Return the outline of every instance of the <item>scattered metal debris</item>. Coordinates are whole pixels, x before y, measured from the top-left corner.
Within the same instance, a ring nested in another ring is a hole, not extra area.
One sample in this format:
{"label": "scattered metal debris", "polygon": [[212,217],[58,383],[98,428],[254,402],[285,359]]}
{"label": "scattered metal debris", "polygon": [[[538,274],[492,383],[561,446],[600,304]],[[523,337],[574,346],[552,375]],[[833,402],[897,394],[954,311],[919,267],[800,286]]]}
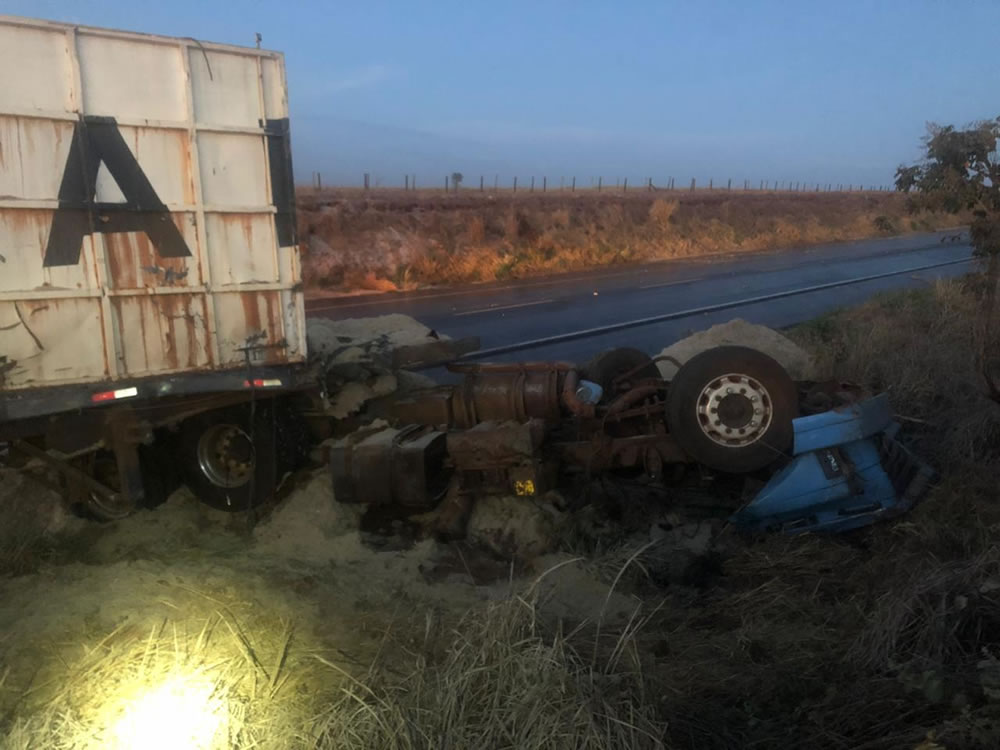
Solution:
{"label": "scattered metal debris", "polygon": [[335,446],[330,456],[337,492],[365,502],[440,509],[439,533],[459,537],[475,498],[491,492],[528,497],[588,481],[595,475],[629,476],[632,480],[673,488],[703,481],[706,475],[747,477],[746,486],[761,486],[761,471],[770,478],[750,502],[732,516],[731,523],[750,531],[845,531],[905,511],[927,490],[933,473],[896,440],[899,425],[892,422],[885,395],[869,399],[859,388],[839,382],[792,381],[778,363],[758,351],[727,345],[707,350],[685,362],[670,382],[656,374],[655,361],[634,350],[612,350],[583,367],[565,362],[506,364],[452,364],[448,369],[465,377],[460,384],[422,389],[369,402],[368,413],[392,424],[348,438]]}

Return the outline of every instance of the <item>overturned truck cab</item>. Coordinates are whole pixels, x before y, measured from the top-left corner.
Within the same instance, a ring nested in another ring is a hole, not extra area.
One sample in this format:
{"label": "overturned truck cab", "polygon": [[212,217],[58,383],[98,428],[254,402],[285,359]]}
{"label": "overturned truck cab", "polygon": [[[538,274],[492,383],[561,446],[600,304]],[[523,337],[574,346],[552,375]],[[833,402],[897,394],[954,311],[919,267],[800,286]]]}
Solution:
{"label": "overturned truck cab", "polygon": [[370,402],[369,417],[385,420],[336,443],[329,454],[337,499],[424,511],[438,509],[440,536],[459,537],[474,499],[487,491],[532,497],[556,488],[579,487],[597,474],[670,487],[704,483],[706,475],[746,480],[745,485],[762,487],[729,516],[731,524],[749,532],[846,531],[907,510],[924,494],[934,473],[900,443],[886,395],[870,397],[856,387],[837,382],[795,382],[778,362],[761,352],[743,346],[720,346],[703,351],[682,364],[670,381],[661,376],[656,360],[635,349],[613,349],[580,366],[565,361],[500,364],[452,363],[447,368],[462,381]]}
{"label": "overturned truck cab", "polygon": [[935,475],[932,469],[921,461],[896,439],[900,425],[892,420],[887,396],[883,394],[849,406],[794,420],[794,459],[777,472],[753,500],[732,516],[731,521],[745,530],[798,532],[813,531],[845,531],[869,524],[879,519],[896,516],[909,510],[926,491]]}

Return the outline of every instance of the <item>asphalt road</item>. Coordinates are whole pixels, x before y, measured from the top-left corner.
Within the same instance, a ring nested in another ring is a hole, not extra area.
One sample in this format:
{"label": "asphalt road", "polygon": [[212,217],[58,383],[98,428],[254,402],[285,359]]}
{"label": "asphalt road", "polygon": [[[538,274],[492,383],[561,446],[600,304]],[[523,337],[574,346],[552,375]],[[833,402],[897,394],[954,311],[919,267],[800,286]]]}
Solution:
{"label": "asphalt road", "polygon": [[[451,337],[479,336],[492,361],[553,360],[585,361],[598,351],[619,346],[632,346],[653,354],[690,333],[736,317],[777,328],[792,325],[841,306],[856,304],[881,291],[923,285],[968,272],[974,267],[966,233],[955,243],[953,231],[764,253],[753,253],[605,269],[557,277],[438,290],[309,300],[306,315],[342,319],[402,312]],[[635,326],[648,318],[668,318]]]}

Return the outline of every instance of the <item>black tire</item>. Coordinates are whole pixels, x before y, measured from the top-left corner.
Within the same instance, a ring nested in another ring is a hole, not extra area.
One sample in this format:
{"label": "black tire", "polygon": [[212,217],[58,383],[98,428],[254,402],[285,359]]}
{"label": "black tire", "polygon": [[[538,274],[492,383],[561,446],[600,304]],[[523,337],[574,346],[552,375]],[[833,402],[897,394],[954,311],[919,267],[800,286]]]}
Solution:
{"label": "black tire", "polygon": [[793,421],[798,415],[798,395],[795,383],[781,365],[770,357],[756,350],[738,346],[721,346],[701,352],[682,365],[671,383],[668,407],[669,427],[679,446],[696,461],[714,469],[731,473],[749,473],[763,468],[788,455],[793,441]]}
{"label": "black tire", "polygon": [[[158,435],[153,445],[138,445],[137,448],[144,493],[144,499],[130,507],[108,506],[103,499],[95,494],[84,492],[77,512],[84,518],[105,522],[121,520],[142,509],[151,509],[163,503],[180,483],[172,457],[173,445],[162,435]],[[88,465],[79,467],[94,474],[96,479],[117,490],[121,488],[117,476],[117,467],[114,452],[103,449],[92,456]]]}
{"label": "black tire", "polygon": [[612,389],[615,379],[634,371],[629,380],[635,380],[660,377],[659,370],[649,355],[635,348],[622,347],[605,351],[597,355],[584,366],[582,374],[583,378],[600,385],[607,396],[612,396]]}
{"label": "black tire", "polygon": [[277,433],[278,416],[274,401],[260,401],[252,408],[248,405],[206,412],[187,420],[181,425],[176,454],[180,471],[185,483],[200,501],[213,508],[228,512],[245,512],[267,503],[275,493],[280,478]]}

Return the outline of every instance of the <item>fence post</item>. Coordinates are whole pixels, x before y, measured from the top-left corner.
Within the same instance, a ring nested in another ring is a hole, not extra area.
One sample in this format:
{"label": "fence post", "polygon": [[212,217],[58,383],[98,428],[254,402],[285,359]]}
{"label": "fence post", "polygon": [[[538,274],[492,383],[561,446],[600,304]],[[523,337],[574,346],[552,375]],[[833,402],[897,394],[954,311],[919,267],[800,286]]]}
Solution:
{"label": "fence post", "polygon": [[560,181],[560,191],[561,193],[564,189],[565,185],[565,178],[561,176]]}
{"label": "fence post", "polygon": [[444,182],[444,188],[446,193],[449,192],[449,177],[445,175]]}
{"label": "fence post", "polygon": [[572,183],[571,190],[573,192],[575,192],[576,180],[575,175],[572,179]]}
{"label": "fence post", "polygon": [[651,192],[653,189],[652,177],[648,178],[648,190]]}
{"label": "fence post", "polygon": [[543,176],[543,184],[542,189],[543,193],[547,192],[547,177]]}
{"label": "fence post", "polygon": [[480,192],[484,192],[484,176],[481,175],[480,184]]}
{"label": "fence post", "polygon": [[714,187],[714,183],[712,178],[710,178],[709,187],[709,188],[711,191]]}
{"label": "fence post", "polygon": [[318,170],[316,174],[317,176],[317,188],[321,190],[322,188],[322,179],[321,174]]}
{"label": "fence post", "polygon": [[696,187],[696,182],[695,178],[692,178],[691,183],[690,189],[692,192],[695,191]]}
{"label": "fence post", "polygon": [[602,186],[602,178],[600,175],[598,178],[597,188],[598,192],[601,192]]}
{"label": "fence post", "polygon": [[623,181],[623,192],[627,193],[627,176]]}
{"label": "fence post", "polygon": [[407,174],[408,175],[404,175],[404,190],[407,191],[409,190],[409,175]]}
{"label": "fence post", "polygon": [[498,187],[498,175],[495,174],[494,185],[494,191],[497,191]]}
{"label": "fence post", "polygon": [[729,178],[727,184],[727,191],[731,191],[732,180],[733,179]]}
{"label": "fence post", "polygon": [[513,179],[513,193],[515,193],[516,195],[517,187],[517,178],[516,175]]}

